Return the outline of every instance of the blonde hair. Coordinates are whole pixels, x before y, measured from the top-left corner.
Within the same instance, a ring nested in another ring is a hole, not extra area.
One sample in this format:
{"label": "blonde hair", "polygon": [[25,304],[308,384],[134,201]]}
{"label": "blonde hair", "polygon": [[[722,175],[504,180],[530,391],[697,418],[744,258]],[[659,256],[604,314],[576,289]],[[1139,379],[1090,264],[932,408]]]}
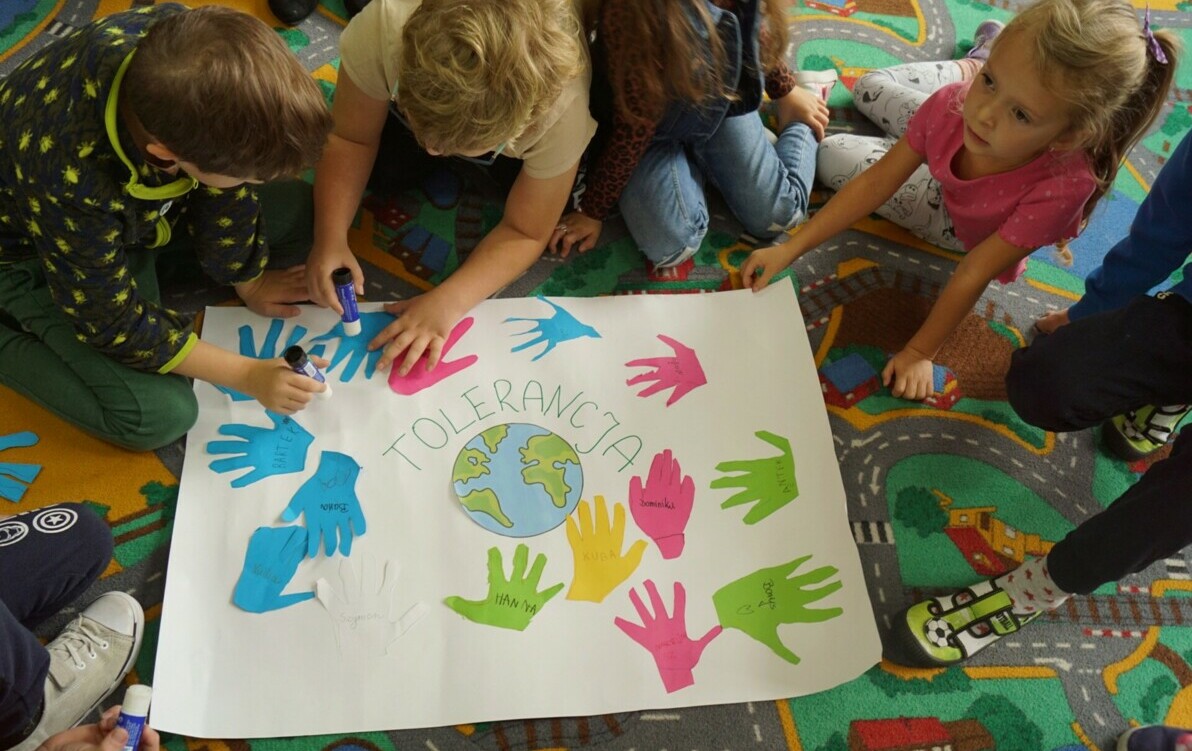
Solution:
{"label": "blonde hair", "polygon": [[582,73],[586,64],[581,20],[570,0],[425,0],[410,17],[403,30],[403,47],[398,69],[398,103],[420,143],[444,154],[492,149],[512,142],[557,101],[565,84]]}
{"label": "blonde hair", "polygon": [[[683,100],[699,106],[712,100],[734,97],[734,91],[722,81],[721,71],[727,68],[726,51],[704,0],[630,0],[604,5],[604,24],[614,28],[623,41],[618,45],[623,63],[610,70],[610,83],[618,112],[632,123],[645,124],[661,116],[671,100]],[[759,7],[760,63],[767,72],[783,62],[788,36],[785,0],[764,0]],[[690,10],[697,15],[697,23],[693,26]]]}
{"label": "blonde hair", "polygon": [[1131,4],[1125,0],[1041,0],[1019,13],[993,42],[993,50],[1004,37],[1029,33],[1036,67],[1055,84],[1049,88],[1068,108],[1074,130],[1082,136],[1079,145],[1086,154],[1098,187],[1085,205],[1083,215],[1086,220],[1102,197],[1110,190],[1121,164],[1160,113],[1173,80],[1180,47],[1178,39],[1169,31],[1153,32],[1167,62],[1160,62],[1150,49],[1141,24]]}
{"label": "blonde hair", "polygon": [[192,163],[205,172],[239,178],[267,180],[296,175],[318,161],[333,123],[318,84],[273,30],[253,16],[225,7],[207,6],[175,14],[153,24],[138,44],[121,86],[121,96],[148,132],[183,160]]}

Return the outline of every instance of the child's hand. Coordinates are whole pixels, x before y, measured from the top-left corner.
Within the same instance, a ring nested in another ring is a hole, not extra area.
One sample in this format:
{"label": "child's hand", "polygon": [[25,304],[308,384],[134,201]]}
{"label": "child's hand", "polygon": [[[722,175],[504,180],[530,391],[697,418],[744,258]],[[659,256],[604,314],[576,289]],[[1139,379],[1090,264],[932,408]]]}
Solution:
{"label": "child's hand", "polygon": [[829,120],[829,111],[825,102],[809,90],[800,87],[796,87],[775,102],[779,133],[792,122],[802,122],[810,128],[818,141],[823,139]]}
{"label": "child's hand", "polygon": [[398,316],[397,320],[385,327],[368,345],[370,352],[384,346],[384,350],[377,364],[377,371],[384,372],[404,351],[405,355],[398,366],[397,375],[405,376],[425,352],[427,356],[426,370],[431,371],[438,364],[448,337],[462,314],[457,314],[454,309],[440,302],[432,291],[410,299],[387,303],[383,309],[388,313]]}
{"label": "child's hand", "polygon": [[1035,321],[1035,327],[1041,334],[1050,334],[1062,326],[1066,325],[1070,322],[1068,309],[1051,312]]}
{"label": "child's hand", "polygon": [[554,231],[547,245],[548,250],[565,258],[569,255],[573,249],[580,253],[590,250],[598,242],[602,229],[602,222],[587,216],[579,212],[571,212],[563,217]]}
{"label": "child's hand", "polygon": [[[291,415],[305,408],[316,394],[327,390],[327,385],[308,376],[294,372],[281,357],[264,360],[250,360],[243,384],[235,384],[234,387],[254,398],[268,410],[285,415]],[[311,355],[309,359],[321,369],[328,367],[327,359]]]}
{"label": "child's hand", "polygon": [[890,386],[892,395],[910,400],[921,401],[933,392],[934,374],[933,360],[907,346],[889,360],[882,372],[883,385]]}
{"label": "child's hand", "polygon": [[337,298],[331,276],[334,271],[340,268],[347,268],[351,271],[355,286],[355,292],[359,296],[364,294],[364,276],[358,261],[345,241],[333,245],[317,244],[312,248],[306,263],[305,282],[309,299],[321,307],[327,307],[342,315],[342,307]]}
{"label": "child's hand", "polygon": [[297,307],[288,303],[300,302],[308,299],[305,277],[305,266],[300,265],[284,270],[266,270],[257,278],[249,282],[235,285],[236,292],[250,310],[265,317],[274,318],[287,318],[295,316],[300,312]]}
{"label": "child's hand", "polygon": [[[117,705],[105,711],[98,724],[84,725],[63,731],[45,740],[37,751],[122,751],[128,738],[127,731],[115,728],[121,706]],[[139,750],[144,751],[160,751],[160,738],[155,730],[147,725],[143,728]]]}
{"label": "child's hand", "polygon": [[788,266],[793,260],[784,244],[754,250],[747,258],[740,271],[743,288],[751,288],[755,291],[759,291],[767,285],[775,274]]}

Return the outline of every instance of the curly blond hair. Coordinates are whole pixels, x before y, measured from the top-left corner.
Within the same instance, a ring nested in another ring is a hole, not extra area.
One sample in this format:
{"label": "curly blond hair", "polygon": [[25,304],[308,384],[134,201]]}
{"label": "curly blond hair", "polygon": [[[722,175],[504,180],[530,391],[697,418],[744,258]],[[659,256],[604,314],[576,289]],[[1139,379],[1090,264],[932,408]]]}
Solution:
{"label": "curly blond hair", "polygon": [[403,48],[398,70],[398,103],[420,143],[427,148],[445,154],[476,152],[510,144],[557,101],[565,84],[582,73],[586,64],[582,23],[571,0],[424,0],[403,28]]}

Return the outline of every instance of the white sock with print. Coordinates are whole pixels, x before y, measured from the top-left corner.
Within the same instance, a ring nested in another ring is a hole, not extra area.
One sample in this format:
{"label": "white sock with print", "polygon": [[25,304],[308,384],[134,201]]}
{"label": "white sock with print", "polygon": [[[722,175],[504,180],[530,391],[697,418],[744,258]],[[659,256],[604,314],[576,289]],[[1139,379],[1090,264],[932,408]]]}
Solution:
{"label": "white sock with print", "polygon": [[1020,615],[1028,615],[1043,611],[1056,609],[1072,595],[1060,589],[1053,581],[1048,571],[1046,555],[1045,557],[1028,560],[1015,569],[995,579],[993,583],[1007,593],[1013,602],[1012,611]]}

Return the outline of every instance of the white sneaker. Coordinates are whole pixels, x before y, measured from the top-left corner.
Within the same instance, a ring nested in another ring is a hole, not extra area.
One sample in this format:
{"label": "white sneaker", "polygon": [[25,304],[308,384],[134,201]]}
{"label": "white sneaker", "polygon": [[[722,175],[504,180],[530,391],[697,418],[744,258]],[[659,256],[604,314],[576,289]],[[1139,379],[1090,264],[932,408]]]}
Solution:
{"label": "white sneaker", "polygon": [[796,81],[799,86],[809,90],[816,94],[826,103],[830,96],[832,91],[838,80],[838,72],[833,68],[826,70],[814,70],[800,71],[795,74]]}
{"label": "white sneaker", "polygon": [[109,592],[98,597],[46,647],[50,655],[50,665],[45,684],[44,706],[41,720],[31,735],[13,751],[33,751],[46,739],[81,722],[110,694],[118,687],[131,669],[139,651],[144,630],[144,613],[136,599],[124,592]]}

